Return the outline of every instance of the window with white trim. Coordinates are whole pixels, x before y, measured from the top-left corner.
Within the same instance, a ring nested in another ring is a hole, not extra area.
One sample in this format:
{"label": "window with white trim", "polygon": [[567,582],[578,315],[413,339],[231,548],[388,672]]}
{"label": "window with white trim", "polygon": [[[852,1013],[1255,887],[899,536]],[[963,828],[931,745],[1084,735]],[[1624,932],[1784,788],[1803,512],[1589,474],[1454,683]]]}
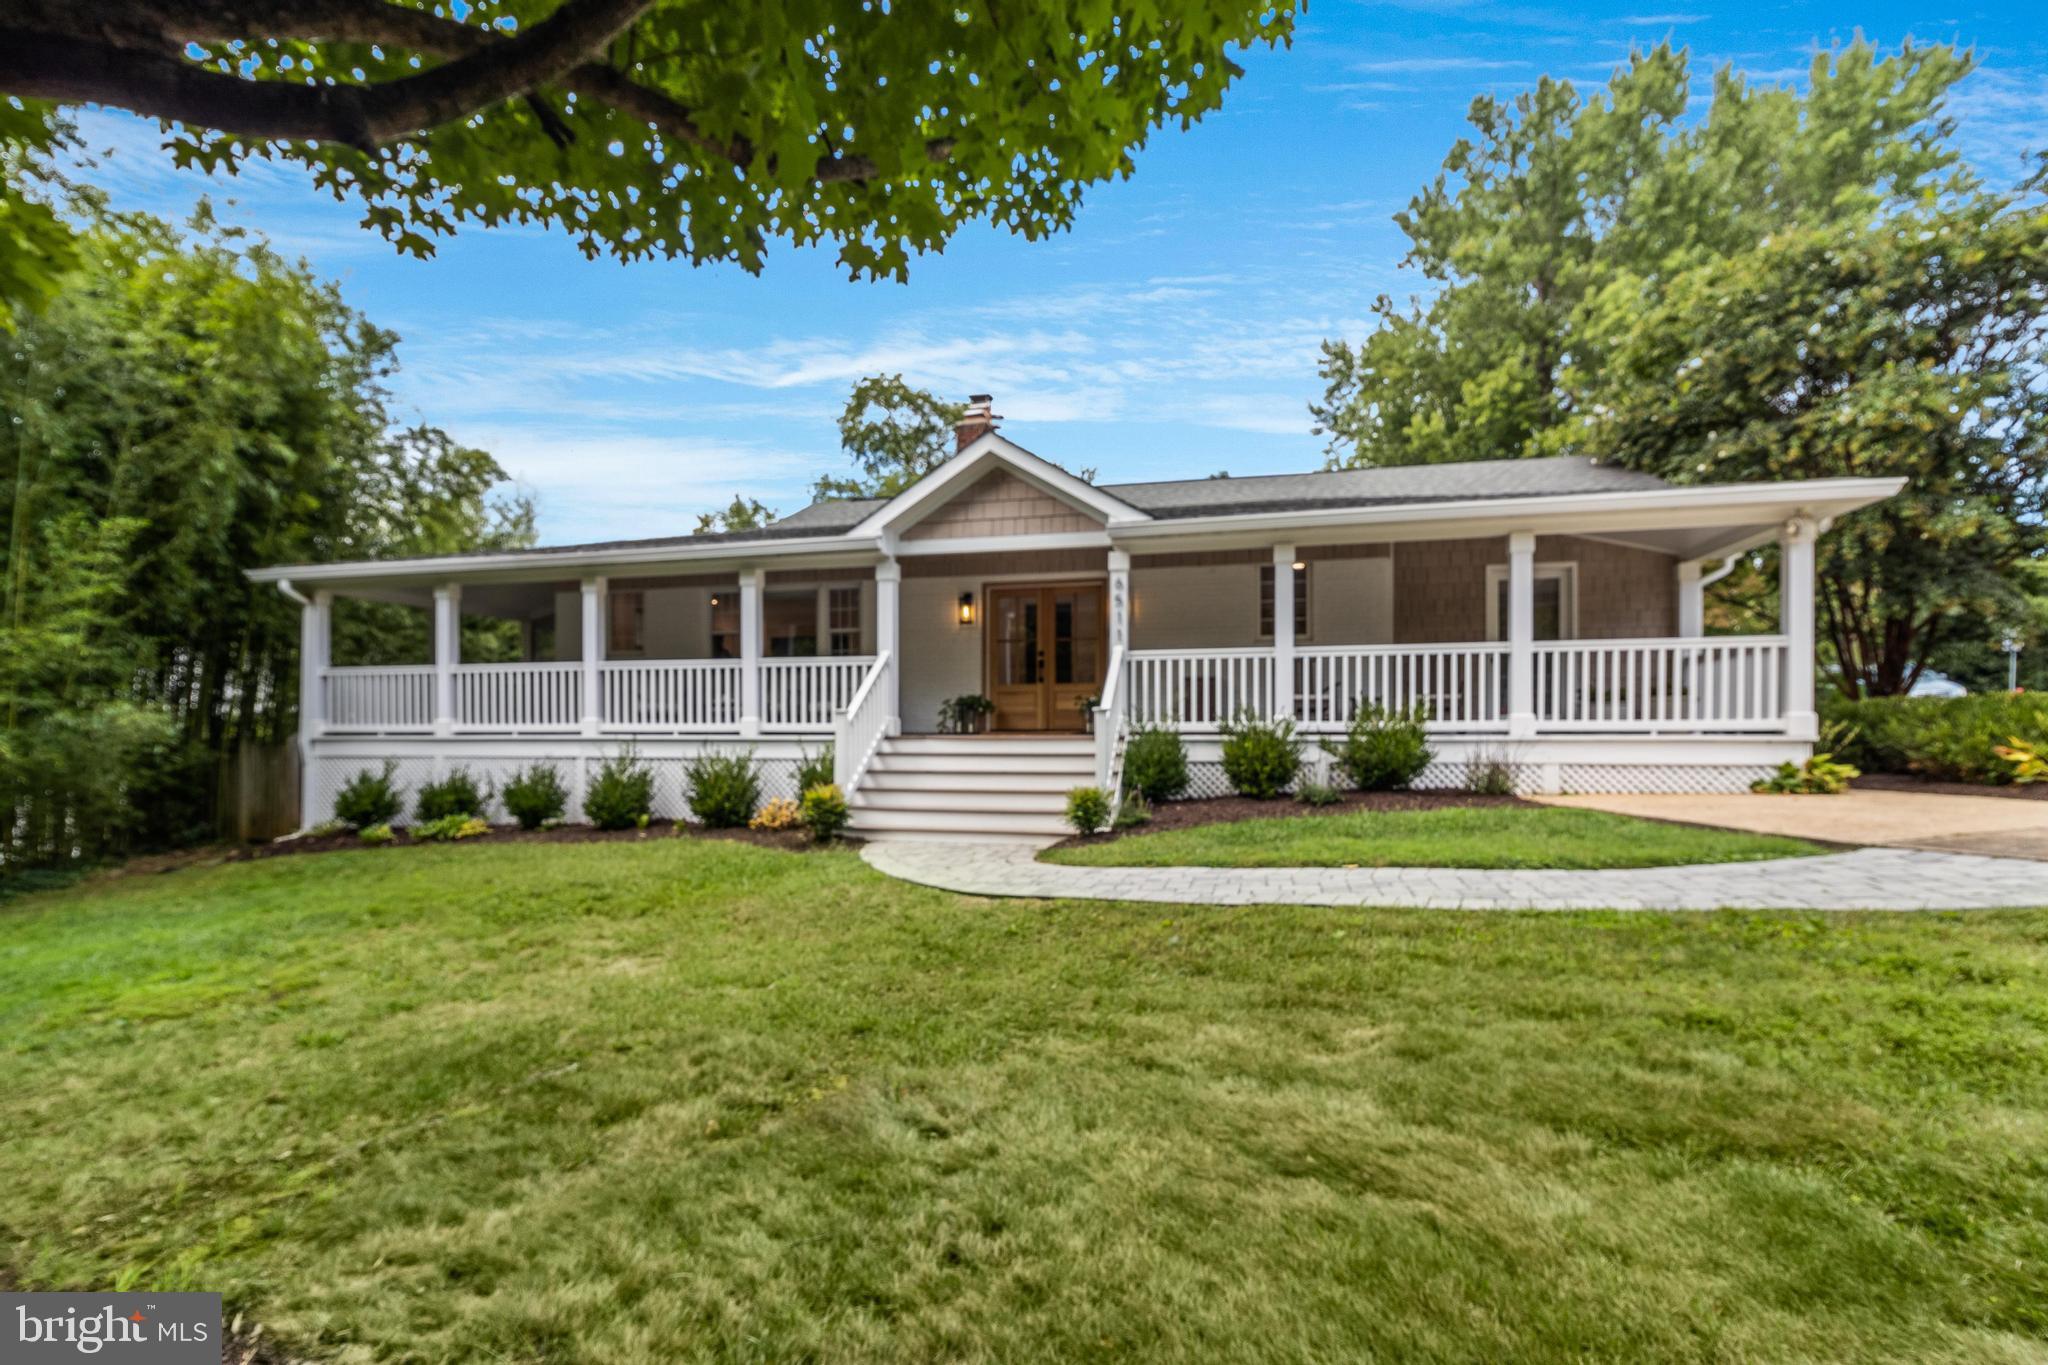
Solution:
{"label": "window with white trim", "polygon": [[[1300,641],[1309,638],[1310,606],[1310,565],[1304,563],[1293,569],[1294,587],[1293,613],[1295,638]],[[1274,632],[1274,606],[1275,588],[1274,565],[1260,565],[1259,594],[1259,638],[1271,640]]]}
{"label": "window with white trim", "polygon": [[857,586],[828,588],[827,611],[829,653],[833,656],[854,656],[860,653],[861,629],[861,589]]}
{"label": "window with white trim", "polygon": [[[1577,638],[1576,563],[1538,563],[1533,569],[1533,639],[1538,642]],[[1487,569],[1487,612],[1488,640],[1497,642],[1506,641],[1509,615],[1509,565],[1489,565]]]}
{"label": "window with white trim", "polygon": [[639,591],[614,592],[607,594],[607,656],[612,657],[629,657],[644,653],[645,610],[645,594]]}

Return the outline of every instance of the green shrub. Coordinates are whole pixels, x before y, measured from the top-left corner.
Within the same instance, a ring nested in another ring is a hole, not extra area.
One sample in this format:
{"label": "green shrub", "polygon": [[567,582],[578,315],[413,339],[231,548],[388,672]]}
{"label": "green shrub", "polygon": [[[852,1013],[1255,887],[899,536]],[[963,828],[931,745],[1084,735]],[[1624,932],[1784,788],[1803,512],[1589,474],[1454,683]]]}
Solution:
{"label": "green shrub", "polygon": [[560,818],[568,806],[569,790],[553,764],[537,763],[514,773],[501,792],[501,800],[508,814],[525,830],[534,830]]}
{"label": "green shrub", "polygon": [[1494,796],[1510,796],[1515,794],[1516,775],[1513,763],[1499,755],[1476,750],[1465,760],[1464,789],[1471,794]]}
{"label": "green shrub", "polygon": [[2048,742],[2048,693],[1988,693],[1952,698],[1915,697],[1825,701],[1824,708],[1830,721],[1854,728],[1854,737],[1838,751],[1842,759],[1866,771],[1913,774],[1933,779],[2005,785],[2013,780],[2013,766],[1999,758],[1996,749],[2017,739],[2033,743]]}
{"label": "green shrub", "polygon": [[1342,741],[1323,741],[1321,746],[1351,786],[1362,791],[1404,789],[1425,770],[1433,756],[1423,726],[1425,712],[1420,706],[1404,712],[1371,703],[1355,710]]}
{"label": "green shrub", "polygon": [[1306,780],[1297,784],[1295,795],[1297,800],[1303,804],[1315,807],[1327,806],[1340,803],[1343,799],[1343,792],[1333,784]]}
{"label": "green shrub", "polygon": [[653,770],[640,761],[635,751],[629,747],[605,760],[591,780],[584,798],[584,817],[599,829],[616,830],[639,826],[650,815],[654,780]]}
{"label": "green shrub", "polygon": [[803,750],[795,772],[796,788],[801,793],[807,792],[816,787],[832,785],[835,781],[835,746],[828,742],[817,756]]}
{"label": "green shrub", "polygon": [[1291,719],[1266,720],[1247,710],[1222,726],[1222,764],[1226,779],[1235,791],[1254,799],[1272,799],[1288,788],[1299,772],[1302,748]]}
{"label": "green shrub", "polygon": [[453,767],[441,780],[423,785],[418,792],[415,807],[415,820],[421,823],[431,823],[453,815],[482,816],[490,797],[489,782],[480,784],[465,767]]}
{"label": "green shrub", "polygon": [[1167,727],[1153,726],[1138,729],[1128,740],[1124,760],[1125,785],[1150,803],[1177,799],[1187,790],[1190,780],[1186,747],[1178,732]]}
{"label": "green shrub", "polygon": [[1109,798],[1099,787],[1077,787],[1068,792],[1065,814],[1066,821],[1081,835],[1092,835],[1102,830],[1109,824],[1111,817]]}
{"label": "green shrub", "polygon": [[1802,764],[1782,763],[1771,777],[1752,783],[1752,792],[1780,794],[1838,794],[1846,790],[1851,779],[1860,775],[1860,770],[1851,765],[1833,760],[1832,754],[1815,753]]}
{"label": "green shrub", "polygon": [[471,838],[490,833],[490,826],[478,816],[461,812],[455,812],[412,826],[410,833],[416,841],[451,841]]}
{"label": "green shrub", "polygon": [[800,804],[800,817],[816,843],[826,843],[836,839],[850,822],[850,811],[844,794],[836,784],[828,782],[809,787],[804,791]]}
{"label": "green shrub", "polygon": [[335,818],[360,830],[387,824],[399,816],[403,808],[403,800],[394,780],[397,767],[395,761],[387,760],[378,774],[364,768],[348,781],[337,795],[334,804]]}
{"label": "green shrub", "polygon": [[2012,735],[2009,744],[1996,747],[1995,752],[2000,759],[2011,766],[2011,780],[2020,786],[2048,781],[2048,743],[2035,743]]}
{"label": "green shrub", "polygon": [[1139,826],[1149,823],[1153,817],[1150,805],[1142,793],[1134,792],[1127,794],[1119,806],[1112,824],[1113,828],[1120,830]]}
{"label": "green shrub", "polygon": [[361,829],[358,837],[363,844],[374,846],[389,844],[394,840],[395,835],[390,823],[378,823]]}
{"label": "green shrub", "polygon": [[687,774],[690,789],[689,808],[701,823],[711,828],[735,828],[747,826],[759,805],[761,797],[761,774],[751,750],[732,753],[705,752],[689,762]]}

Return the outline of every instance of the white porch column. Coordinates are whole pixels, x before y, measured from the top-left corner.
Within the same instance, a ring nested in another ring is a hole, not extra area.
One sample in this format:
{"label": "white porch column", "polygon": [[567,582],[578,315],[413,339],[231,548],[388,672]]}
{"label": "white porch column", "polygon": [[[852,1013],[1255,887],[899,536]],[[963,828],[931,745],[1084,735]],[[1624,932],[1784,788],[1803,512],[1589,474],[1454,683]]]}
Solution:
{"label": "white porch column", "polygon": [[756,567],[743,570],[739,575],[741,651],[741,697],[740,734],[754,737],[761,732],[762,713],[761,692],[761,669],[763,620],[762,603],[765,570]]}
{"label": "white porch column", "polygon": [[1686,638],[1696,638],[1704,635],[1704,584],[1701,560],[1686,560],[1676,564],[1677,594],[1677,635]]}
{"label": "white porch column", "polygon": [[454,733],[456,707],[455,670],[460,661],[460,584],[446,583],[434,588],[433,659],[435,671],[435,688],[434,731],[441,736]]}
{"label": "white porch column", "polygon": [[604,576],[586,577],[581,581],[580,618],[580,648],[582,699],[581,731],[586,735],[598,735],[603,716],[601,664],[604,658],[608,607],[608,581]]}
{"label": "white porch column", "polygon": [[1785,673],[1785,725],[1789,738],[1811,741],[1818,737],[1818,720],[1815,705],[1815,546],[1818,530],[1813,518],[1795,517],[1787,522],[1780,536],[1780,628],[1788,643]]}
{"label": "white porch column", "polygon": [[1272,548],[1273,570],[1273,632],[1274,686],[1273,713],[1275,717],[1293,717],[1295,708],[1294,683],[1295,636],[1294,631],[1295,609],[1294,573],[1295,547],[1290,544],[1277,544]]}
{"label": "white porch column", "polygon": [[1507,635],[1509,646],[1508,675],[1508,716],[1510,737],[1533,737],[1536,732],[1533,637],[1535,536],[1532,532],[1518,531],[1509,536],[1509,584]]}
{"label": "white porch column", "polygon": [[301,610],[300,677],[299,706],[302,738],[310,740],[326,729],[324,676],[331,663],[331,624],[332,592],[318,589],[306,601]]}
{"label": "white porch column", "polygon": [[300,829],[316,824],[314,805],[317,789],[313,742],[325,729],[325,674],[331,662],[331,591],[318,590],[304,601],[301,612],[300,687],[299,699]]}
{"label": "white porch column", "polygon": [[880,683],[885,690],[883,702],[888,719],[887,730],[890,735],[901,734],[900,683],[904,668],[900,631],[900,562],[888,558],[877,565],[874,572],[876,593],[875,618],[877,655],[887,651],[893,662]]}
{"label": "white porch column", "polygon": [[1131,555],[1126,551],[1113,549],[1108,552],[1109,640],[1111,652],[1129,649],[1130,587]]}

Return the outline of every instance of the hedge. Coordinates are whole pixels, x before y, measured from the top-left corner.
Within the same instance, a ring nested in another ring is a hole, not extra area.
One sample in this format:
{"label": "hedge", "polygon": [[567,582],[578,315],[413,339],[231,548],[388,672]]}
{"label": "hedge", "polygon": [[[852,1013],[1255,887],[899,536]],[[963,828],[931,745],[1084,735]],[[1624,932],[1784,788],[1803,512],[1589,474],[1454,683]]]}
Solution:
{"label": "hedge", "polygon": [[2048,693],[1979,693],[1961,697],[1892,697],[1847,701],[1830,699],[1823,704],[1828,721],[1853,727],[1855,733],[1836,755],[1869,772],[1907,773],[1934,779],[1993,784],[2010,783],[2013,769],[1994,754],[1993,748],[2014,736],[2048,741]]}

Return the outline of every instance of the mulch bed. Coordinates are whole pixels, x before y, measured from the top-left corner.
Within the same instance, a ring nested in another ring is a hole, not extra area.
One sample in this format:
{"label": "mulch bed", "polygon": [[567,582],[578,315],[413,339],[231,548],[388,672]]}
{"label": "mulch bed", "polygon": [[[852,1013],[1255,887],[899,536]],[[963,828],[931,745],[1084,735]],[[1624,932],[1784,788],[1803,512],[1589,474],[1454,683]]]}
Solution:
{"label": "mulch bed", "polygon": [[[588,825],[566,825],[528,832],[510,824],[493,826],[491,834],[442,844],[474,844],[636,842],[680,838],[732,841],[789,851],[805,851],[817,848],[804,830],[709,829],[673,820],[655,820],[645,829],[604,831]],[[434,841],[417,841],[400,829],[389,844],[368,845],[352,832],[245,845],[213,846],[135,857],[120,866],[123,874],[168,872],[194,866],[355,849],[397,849],[433,846]],[[841,843],[856,844],[860,841],[842,836]]]}
{"label": "mulch bed", "polygon": [[1090,836],[1069,836],[1054,847],[1073,847],[1103,844],[1130,837],[1212,824],[1302,816],[1339,815],[1363,811],[1416,811],[1463,807],[1533,806],[1537,804],[1515,796],[1489,796],[1456,791],[1347,792],[1339,803],[1313,807],[1286,797],[1263,801],[1237,796],[1167,802],[1154,806],[1150,822]]}
{"label": "mulch bed", "polygon": [[1995,785],[1936,780],[1905,774],[1867,774],[1852,780],[1853,790],[1896,791],[1946,795],[1969,795],[2041,800],[2048,800],[2048,782],[2028,785]]}

